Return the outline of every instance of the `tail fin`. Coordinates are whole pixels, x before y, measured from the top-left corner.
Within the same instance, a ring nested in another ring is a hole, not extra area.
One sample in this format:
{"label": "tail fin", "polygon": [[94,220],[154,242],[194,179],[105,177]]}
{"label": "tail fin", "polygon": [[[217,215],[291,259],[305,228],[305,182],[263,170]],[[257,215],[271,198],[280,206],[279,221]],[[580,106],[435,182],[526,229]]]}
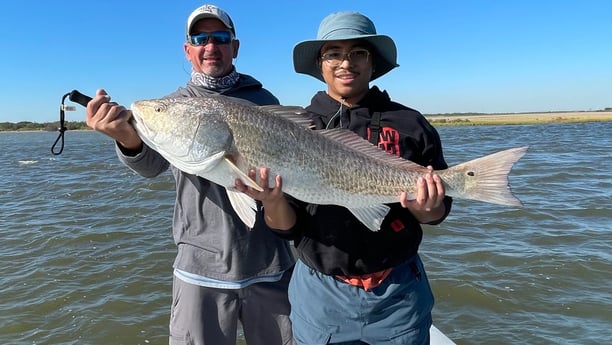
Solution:
{"label": "tail fin", "polygon": [[[522,206],[521,202],[512,193],[508,184],[508,175],[515,162],[516,162],[527,152],[528,146],[515,148],[502,151],[466,162],[453,167],[447,170],[453,172],[449,178],[450,181],[445,180],[445,177],[441,176],[449,185],[450,189],[448,195],[460,198],[470,199],[497,204],[512,206]],[[458,178],[460,173],[461,178]]]}

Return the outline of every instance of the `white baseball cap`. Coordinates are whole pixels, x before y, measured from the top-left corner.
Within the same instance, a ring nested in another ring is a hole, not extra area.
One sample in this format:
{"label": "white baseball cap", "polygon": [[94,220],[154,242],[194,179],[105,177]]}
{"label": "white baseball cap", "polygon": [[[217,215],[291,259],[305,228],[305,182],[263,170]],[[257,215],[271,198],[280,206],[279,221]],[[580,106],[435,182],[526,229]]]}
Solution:
{"label": "white baseball cap", "polygon": [[195,9],[189,16],[187,20],[186,35],[189,35],[191,31],[193,25],[198,21],[205,18],[212,18],[220,20],[232,33],[235,37],[235,31],[233,22],[228,14],[217,6],[206,4]]}

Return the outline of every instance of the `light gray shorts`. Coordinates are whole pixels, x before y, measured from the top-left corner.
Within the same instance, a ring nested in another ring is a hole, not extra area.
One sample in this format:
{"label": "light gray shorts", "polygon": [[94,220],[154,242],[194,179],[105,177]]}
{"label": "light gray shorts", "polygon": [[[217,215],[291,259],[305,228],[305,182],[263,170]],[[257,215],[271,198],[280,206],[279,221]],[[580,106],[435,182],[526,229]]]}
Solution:
{"label": "light gray shorts", "polygon": [[285,272],[280,281],[257,283],[241,289],[221,289],[204,287],[187,283],[175,276],[173,282],[173,300],[170,321],[170,345],[236,345],[238,326],[238,320],[241,324],[248,345],[285,345],[294,344],[289,316],[290,307],[287,295],[289,281],[292,273],[292,269]]}

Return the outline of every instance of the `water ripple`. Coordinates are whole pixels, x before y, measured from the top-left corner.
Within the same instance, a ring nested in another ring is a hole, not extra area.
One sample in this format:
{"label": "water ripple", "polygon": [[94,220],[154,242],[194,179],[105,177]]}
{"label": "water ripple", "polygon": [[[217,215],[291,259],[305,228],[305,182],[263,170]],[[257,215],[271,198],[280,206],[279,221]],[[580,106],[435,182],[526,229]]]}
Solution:
{"label": "water ripple", "polygon": [[[436,325],[460,344],[612,344],[612,293],[609,287],[612,280],[612,176],[611,143],[612,123],[513,126],[440,127],[448,163],[452,165],[506,148],[529,145],[529,151],[515,166],[510,176],[510,185],[523,204],[522,208],[506,207],[456,199],[450,217],[439,226],[426,226],[421,252],[436,299],[434,314]],[[65,152],[60,156],[51,156],[48,150],[57,133],[0,133],[0,142],[6,149],[3,180],[9,182],[0,184],[1,226],[3,233],[0,252],[4,265],[0,265],[0,343],[61,344],[165,344],[171,296],[171,272],[176,248],[172,241],[171,225],[174,199],[173,181],[169,173],[152,180],[139,177],[117,161],[111,140],[94,132],[67,132]]]}

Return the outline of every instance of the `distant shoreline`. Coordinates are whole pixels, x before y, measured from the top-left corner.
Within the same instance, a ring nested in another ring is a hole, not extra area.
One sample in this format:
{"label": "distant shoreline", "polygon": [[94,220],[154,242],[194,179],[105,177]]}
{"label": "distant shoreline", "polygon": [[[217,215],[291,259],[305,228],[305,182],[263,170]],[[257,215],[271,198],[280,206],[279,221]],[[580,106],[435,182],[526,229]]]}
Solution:
{"label": "distant shoreline", "polygon": [[536,124],[559,123],[605,122],[612,122],[612,111],[588,111],[583,112],[557,112],[535,113],[490,114],[468,114],[464,115],[460,114],[444,115],[424,115],[433,126],[482,125],[525,125]]}
{"label": "distant shoreline", "polygon": [[[26,130],[0,130],[0,133],[37,133],[41,132],[52,133],[56,133],[59,131],[51,131],[42,129],[38,130],[35,130],[30,129]],[[93,129],[73,129],[69,130],[64,131],[66,132],[86,132],[93,131]]]}
{"label": "distant shoreline", "polygon": [[[446,114],[424,115],[429,122],[435,126],[466,126],[489,125],[526,125],[560,123],[608,122],[612,122],[612,111],[577,111],[575,112],[552,112],[530,113],[489,114]],[[52,132],[58,131],[38,130],[2,130],[0,127],[0,133],[11,133]],[[68,131],[90,131],[93,129],[73,129]]]}

